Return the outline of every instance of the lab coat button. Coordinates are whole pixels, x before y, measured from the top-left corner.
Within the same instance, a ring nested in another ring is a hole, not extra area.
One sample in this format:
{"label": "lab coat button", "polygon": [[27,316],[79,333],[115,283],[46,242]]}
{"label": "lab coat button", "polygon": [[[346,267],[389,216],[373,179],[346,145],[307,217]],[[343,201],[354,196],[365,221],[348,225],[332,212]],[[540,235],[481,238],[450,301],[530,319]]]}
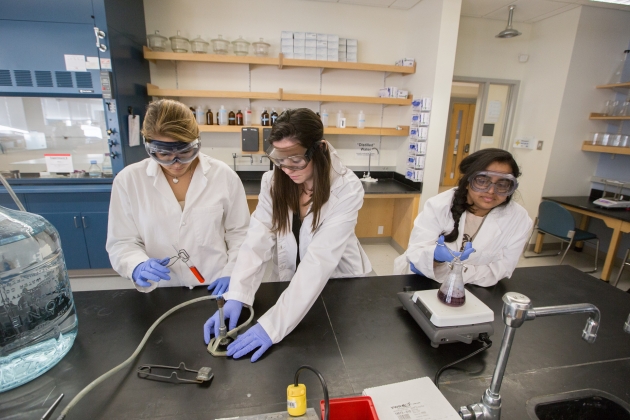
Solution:
{"label": "lab coat button", "polygon": [[182,222],[183,227],[185,224],[186,226],[186,222]]}

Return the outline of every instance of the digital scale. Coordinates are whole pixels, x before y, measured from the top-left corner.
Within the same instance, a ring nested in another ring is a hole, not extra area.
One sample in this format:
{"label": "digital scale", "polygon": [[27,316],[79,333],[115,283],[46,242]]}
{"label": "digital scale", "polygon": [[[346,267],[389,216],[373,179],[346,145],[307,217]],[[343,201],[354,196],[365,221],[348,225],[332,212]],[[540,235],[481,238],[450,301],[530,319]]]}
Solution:
{"label": "digital scale", "polygon": [[480,334],[485,333],[490,337],[493,333],[494,312],[467,289],[465,304],[459,307],[452,307],[445,304],[438,299],[436,289],[411,292],[399,292],[398,297],[404,307],[411,315],[431,341],[431,345],[436,348],[441,344],[456,342],[462,342],[468,344],[478,338]]}
{"label": "digital scale", "polygon": [[[628,184],[620,181],[604,179],[603,181],[604,185],[604,190],[602,194],[602,197],[594,201],[593,204],[606,208],[630,208],[630,202],[623,194],[623,190]],[[611,191],[607,191],[609,187],[611,187]]]}
{"label": "digital scale", "polygon": [[630,208],[630,201],[615,200],[604,198],[599,198],[592,203],[594,204],[602,207],[609,208]]}

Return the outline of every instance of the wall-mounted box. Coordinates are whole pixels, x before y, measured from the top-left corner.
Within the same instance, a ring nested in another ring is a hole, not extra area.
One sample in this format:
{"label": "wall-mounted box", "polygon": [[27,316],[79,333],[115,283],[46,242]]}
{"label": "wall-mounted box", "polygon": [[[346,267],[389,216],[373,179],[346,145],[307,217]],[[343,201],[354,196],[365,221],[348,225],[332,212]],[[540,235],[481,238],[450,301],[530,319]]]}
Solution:
{"label": "wall-mounted box", "polygon": [[247,152],[258,152],[260,147],[259,146],[259,131],[257,127],[243,127],[241,131],[242,131],[242,151]]}

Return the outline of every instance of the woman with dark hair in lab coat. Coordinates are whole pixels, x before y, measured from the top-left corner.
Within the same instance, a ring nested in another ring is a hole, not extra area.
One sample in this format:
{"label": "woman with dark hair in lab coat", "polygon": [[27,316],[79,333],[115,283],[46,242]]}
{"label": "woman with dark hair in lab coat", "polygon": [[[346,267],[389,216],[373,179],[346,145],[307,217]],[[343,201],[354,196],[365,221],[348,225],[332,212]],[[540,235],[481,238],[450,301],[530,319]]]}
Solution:
{"label": "woman with dark hair in lab coat", "polygon": [[[186,105],[177,101],[162,99],[149,104],[143,123],[142,132],[149,158],[126,167],[114,179],[111,196],[106,247],[113,267],[121,276],[132,279],[134,285],[140,292],[149,292],[160,286],[199,286],[202,280],[218,295],[226,289],[239,249],[245,237],[249,223],[249,212],[243,186],[238,176],[228,165],[200,152],[199,128],[194,116]],[[183,248],[196,268],[203,278],[199,279],[184,262],[170,258]]]}
{"label": "woman with dark hair in lab coat", "polygon": [[[289,285],[272,308],[259,318],[258,323],[228,346],[228,356],[239,358],[258,348],[250,360],[254,362],[273,344],[279,342],[295,328],[311,307],[330,278],[361,276],[371,272],[371,265],[354,232],[359,210],[363,203],[364,190],[358,177],[342,164],[335,150],[323,138],[323,126],[319,117],[309,109],[302,108],[283,112],[278,118],[270,133],[268,155],[275,168],[263,176],[258,204],[252,216],[246,239],[241,247],[225,298],[224,314],[229,320],[229,330],[235,327],[243,305],[252,305],[255,294],[261,283],[267,263],[273,259],[275,276],[281,281],[290,281]],[[212,334],[219,335],[219,317],[218,312],[204,324],[204,339],[208,344]]]}
{"label": "woman with dark hair in lab coat", "polygon": [[484,286],[492,286],[502,279],[510,277],[517,264],[534,224],[523,207],[511,200],[518,186],[519,168],[511,154],[505,150],[491,148],[478,151],[463,159],[459,166],[461,177],[457,186],[427,200],[422,211],[415,220],[407,251],[394,261],[394,274],[417,273],[441,282],[448,274],[448,264],[457,254],[467,267],[463,274],[464,282]]}

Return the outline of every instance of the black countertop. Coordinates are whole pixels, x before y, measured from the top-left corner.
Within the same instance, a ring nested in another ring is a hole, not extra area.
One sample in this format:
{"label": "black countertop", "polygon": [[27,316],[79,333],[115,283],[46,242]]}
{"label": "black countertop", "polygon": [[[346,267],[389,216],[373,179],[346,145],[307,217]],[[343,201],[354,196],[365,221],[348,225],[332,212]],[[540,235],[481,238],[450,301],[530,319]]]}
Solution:
{"label": "black countertop", "polygon": [[630,223],[630,211],[626,209],[609,209],[593,204],[594,198],[587,196],[563,196],[557,197],[544,197],[541,199],[552,201],[590,211],[594,213],[625,221]]}
{"label": "black countertop", "polygon": [[[365,194],[408,194],[412,195],[421,193],[416,189],[414,189],[398,181],[391,178],[381,179],[377,182],[373,183],[362,183],[364,188]],[[260,191],[260,181],[252,180],[242,180],[246,195],[259,195]]]}
{"label": "black countertop", "polygon": [[[479,348],[479,344],[447,344],[434,349],[419,327],[398,301],[396,293],[409,285],[415,290],[436,288],[437,283],[418,275],[331,280],[299,326],[280,343],[275,345],[257,362],[211,357],[202,341],[202,325],[217,307],[214,302],[196,303],[170,316],[155,331],[132,367],[120,372],[86,396],[69,415],[67,419],[209,419],[283,411],[286,407],[286,389],[299,365],[308,364],[320,369],[328,383],[331,397],[358,395],[366,388],[426,376],[432,377],[438,368]],[[596,342],[590,345],[580,339],[587,316],[583,315],[549,317],[527,322],[517,331],[502,388],[504,419],[526,420],[525,401],[535,396],[586,388],[597,388],[630,402],[630,336],[621,330],[630,310],[630,295],[568,266],[517,268],[512,278],[489,288],[470,286],[469,290],[495,311],[493,346],[485,352],[444,373],[441,380],[443,393],[454,407],[478,401],[488,384],[494,368],[502,335],[501,298],[506,291],[518,291],[530,297],[535,306],[589,302],[598,306],[602,314],[602,325]],[[53,419],[85,385],[129,356],[153,321],[173,305],[208,294],[204,287],[191,290],[179,288],[158,289],[148,294],[125,290],[74,293],[79,317],[79,333],[72,349],[61,362],[41,377],[19,388],[0,394],[0,416],[4,419],[38,419],[61,391],[66,394]],[[139,379],[134,372],[135,367],[147,363],[176,365],[183,361],[191,368],[211,366],[215,375],[210,385],[178,385]],[[265,283],[260,288],[254,306],[257,318],[274,304],[287,283]],[[300,375],[308,389],[308,406],[314,407],[323,395],[315,375]]]}

